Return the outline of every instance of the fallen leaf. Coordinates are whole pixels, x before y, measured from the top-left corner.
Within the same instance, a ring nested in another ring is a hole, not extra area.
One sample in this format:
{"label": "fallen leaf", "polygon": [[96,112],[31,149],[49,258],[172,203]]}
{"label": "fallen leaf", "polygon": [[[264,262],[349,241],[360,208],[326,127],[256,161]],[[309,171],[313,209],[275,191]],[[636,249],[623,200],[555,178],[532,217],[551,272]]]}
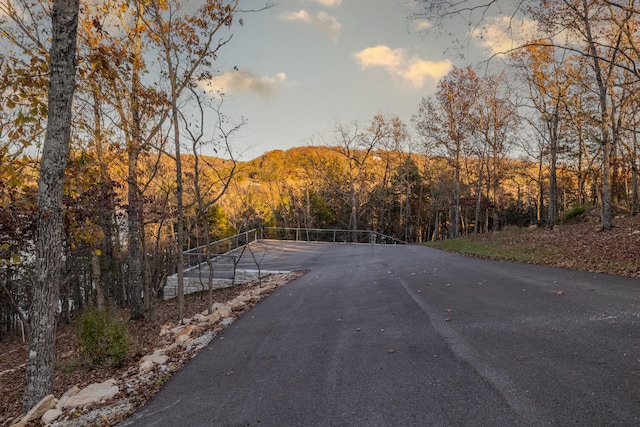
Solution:
{"label": "fallen leaf", "polygon": [[388,354],[392,354],[395,353],[395,349],[389,349]]}
{"label": "fallen leaf", "polygon": [[445,321],[450,321],[453,319],[449,317],[448,317],[443,320]]}
{"label": "fallen leaf", "polygon": [[562,296],[566,293],[563,291],[557,291],[556,294],[558,296]]}
{"label": "fallen leaf", "polygon": [[448,313],[452,311],[452,309],[448,308],[443,311],[447,313]]}

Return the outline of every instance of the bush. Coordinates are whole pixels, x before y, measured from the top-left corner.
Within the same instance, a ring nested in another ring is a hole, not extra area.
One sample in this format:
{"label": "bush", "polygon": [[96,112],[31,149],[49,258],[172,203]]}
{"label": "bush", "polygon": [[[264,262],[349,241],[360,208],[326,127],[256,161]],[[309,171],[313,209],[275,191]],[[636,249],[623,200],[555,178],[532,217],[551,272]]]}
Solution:
{"label": "bush", "polygon": [[573,221],[580,221],[580,217],[588,211],[592,207],[588,205],[578,205],[564,212],[562,218],[563,223],[567,223]]}
{"label": "bush", "polygon": [[127,330],[126,323],[120,319],[116,318],[110,310],[90,308],[84,311],[76,321],[76,331],[79,341],[81,354],[94,365],[100,365],[109,359],[112,366],[117,368],[123,365],[130,346],[131,341]]}

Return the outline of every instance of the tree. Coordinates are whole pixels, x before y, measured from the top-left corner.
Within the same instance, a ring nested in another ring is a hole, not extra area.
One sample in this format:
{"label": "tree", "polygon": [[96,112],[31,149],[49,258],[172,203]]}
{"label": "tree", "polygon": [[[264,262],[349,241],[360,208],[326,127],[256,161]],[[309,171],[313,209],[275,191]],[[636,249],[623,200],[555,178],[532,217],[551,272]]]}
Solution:
{"label": "tree", "polygon": [[444,150],[450,161],[453,170],[455,184],[453,198],[452,226],[451,237],[460,237],[460,202],[462,182],[461,173],[463,156],[468,155],[468,146],[478,129],[478,112],[477,97],[480,86],[480,80],[470,66],[466,68],[455,68],[438,83],[438,88],[434,99],[423,99],[419,107],[418,115],[414,117],[414,123],[417,131],[425,140],[425,144],[434,143],[438,147]]}
{"label": "tree", "polygon": [[553,230],[558,210],[557,201],[557,161],[562,137],[563,113],[567,104],[569,87],[572,83],[566,72],[566,63],[563,57],[557,58],[554,46],[541,42],[535,42],[513,55],[521,61],[519,67],[523,73],[523,77],[527,85],[530,99],[541,118],[544,128],[544,135],[547,142],[550,160],[548,213],[546,227]]}
{"label": "tree", "polygon": [[517,138],[520,123],[520,119],[514,99],[514,93],[507,83],[507,74],[503,73],[485,76],[482,81],[482,85],[479,93],[480,97],[479,113],[479,134],[488,147],[490,165],[488,165],[489,177],[492,193],[492,197],[495,204],[493,219],[493,231],[498,230],[500,222],[500,216],[503,209],[502,190],[504,175],[503,166],[504,160]]}
{"label": "tree", "polygon": [[209,72],[204,70],[212,65],[218,51],[230,40],[230,36],[214,39],[221,30],[231,26],[238,4],[238,0],[225,1],[219,0],[207,0],[193,15],[185,15],[181,13],[179,4],[175,2],[155,1],[151,3],[149,19],[145,21],[154,41],[161,52],[161,56],[169,86],[169,92],[166,96],[173,133],[174,160],[176,165],[177,239],[178,303],[178,316],[182,322],[184,309],[184,225],[182,164],[181,160],[180,107],[179,103],[185,89],[196,86],[197,82],[209,76]]}
{"label": "tree", "polygon": [[79,6],[78,0],[54,0],[51,14],[52,30],[52,39],[49,57],[50,78],[48,98],[48,117],[40,169],[40,178],[38,184],[38,228],[36,246],[36,278],[33,289],[33,300],[30,312],[30,334],[29,357],[26,372],[26,384],[24,400],[25,413],[53,390],[53,376],[55,364],[55,339],[62,260],[62,203],[64,180],[64,173],[67,161],[71,131],[71,119],[73,95],[75,87],[76,47]]}

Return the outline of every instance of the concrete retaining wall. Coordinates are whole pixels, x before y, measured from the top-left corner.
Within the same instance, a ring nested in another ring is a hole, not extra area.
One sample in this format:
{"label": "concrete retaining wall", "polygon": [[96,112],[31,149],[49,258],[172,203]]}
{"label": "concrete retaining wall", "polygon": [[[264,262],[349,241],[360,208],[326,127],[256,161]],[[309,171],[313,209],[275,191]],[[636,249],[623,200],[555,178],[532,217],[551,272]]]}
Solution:
{"label": "concrete retaining wall", "polygon": [[[259,278],[260,274],[263,277],[270,274],[288,273],[290,271],[268,271],[248,270],[236,270],[235,281],[231,279],[223,279],[213,278],[213,289],[220,289],[250,282]],[[203,277],[202,279],[195,277],[184,277],[184,294],[186,295],[191,293],[204,291],[208,289],[208,277]],[[173,275],[167,278],[164,288],[164,300],[173,298],[177,296],[177,275]]]}

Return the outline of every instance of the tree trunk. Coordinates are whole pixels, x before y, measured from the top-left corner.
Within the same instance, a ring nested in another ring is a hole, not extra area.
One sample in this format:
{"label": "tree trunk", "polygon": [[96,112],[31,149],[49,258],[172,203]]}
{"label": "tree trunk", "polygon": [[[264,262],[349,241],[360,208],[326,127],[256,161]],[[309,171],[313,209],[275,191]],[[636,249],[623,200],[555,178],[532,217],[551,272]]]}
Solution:
{"label": "tree trunk", "polygon": [[94,289],[95,287],[96,297],[95,301],[97,309],[102,309],[105,305],[105,301],[102,283],[100,264],[100,259],[96,249],[92,249],[91,258],[91,262],[93,283]]}
{"label": "tree trunk", "polygon": [[[556,167],[557,161],[557,137],[555,128],[551,130],[552,133],[550,139],[550,156],[549,189],[549,196],[548,211],[546,227],[547,229],[552,230],[555,224],[557,209],[557,171]],[[552,126],[556,126],[554,123]]]}
{"label": "tree trunk", "polygon": [[[141,149],[141,123],[139,98],[141,65],[141,42],[140,35],[136,35],[137,39],[135,41],[131,91],[132,127],[128,150],[128,269],[127,279],[131,320],[144,320],[144,313],[142,297],[142,261],[140,245],[140,238],[142,219],[142,204],[138,182],[138,161]],[[137,20],[141,21],[141,10],[138,10]]]}
{"label": "tree trunk", "polygon": [[64,182],[64,174],[68,158],[71,129],[73,95],[75,87],[76,46],[79,5],[78,0],[54,0],[52,10],[52,42],[50,50],[50,74],[47,127],[43,149],[38,186],[38,205],[39,209],[37,223],[38,231],[36,243],[36,278],[33,289],[33,298],[30,310],[30,335],[29,356],[26,371],[26,385],[24,395],[24,412],[28,411],[44,397],[52,392],[54,384],[56,321],[59,303],[59,293],[63,260],[61,255],[63,238],[62,205]]}
{"label": "tree trunk", "polygon": [[631,207],[632,215],[635,216],[638,212],[638,177],[637,154],[637,134],[634,130],[633,137],[633,153],[631,161],[632,173],[632,200]]}

